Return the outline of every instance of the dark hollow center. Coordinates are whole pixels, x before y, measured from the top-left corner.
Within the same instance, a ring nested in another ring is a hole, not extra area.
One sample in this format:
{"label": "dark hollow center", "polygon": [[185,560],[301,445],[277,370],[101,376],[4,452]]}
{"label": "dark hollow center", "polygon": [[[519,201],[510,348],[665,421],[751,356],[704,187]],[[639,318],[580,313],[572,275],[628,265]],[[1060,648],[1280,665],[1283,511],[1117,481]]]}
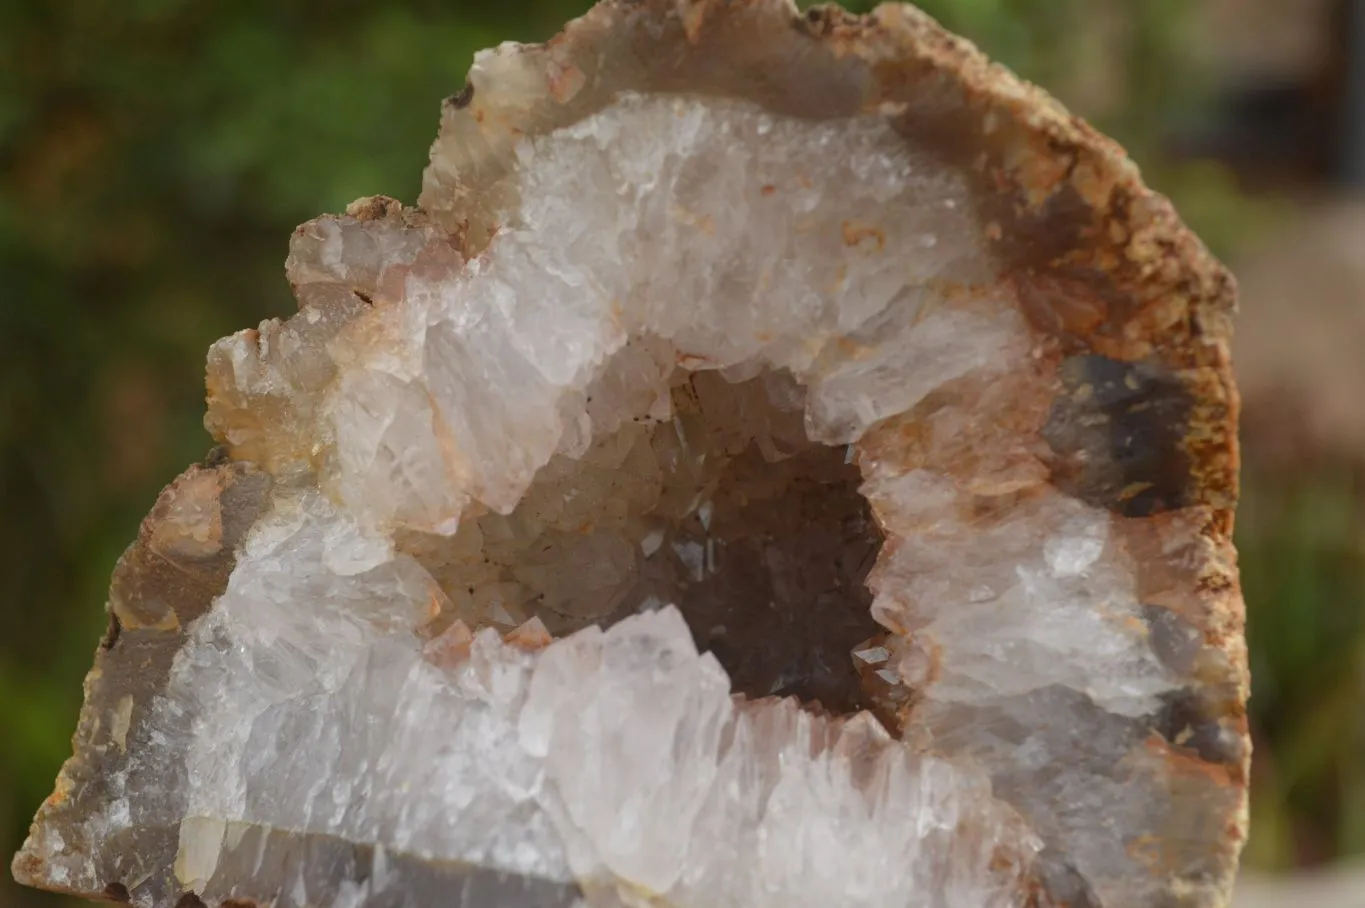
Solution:
{"label": "dark hollow center", "polygon": [[556,637],[593,624],[605,626],[642,611],[674,604],[683,613],[699,649],[713,654],[732,678],[732,690],[748,697],[791,696],[840,714],[868,706],[851,652],[880,631],[870,616],[871,594],[865,582],[883,541],[866,500],[859,492],[860,472],[846,450],[809,441],[803,425],[804,390],[783,372],[732,383],[714,372],[676,372],[672,387],[670,417],[659,422],[639,415],[600,437],[578,458],[557,457],[542,470],[512,515],[482,515],[451,540],[420,539],[407,548],[427,565],[451,596],[456,614],[472,624],[518,622],[537,614]]}
{"label": "dark hollow center", "polygon": [[815,444],[789,458],[770,463],[752,443],[726,465],[709,497],[710,509],[669,524],[658,549],[641,564],[636,586],[623,604],[627,613],[658,601],[678,605],[700,650],[712,652],[730,676],[733,690],[749,697],[792,696],[835,712],[851,712],[866,706],[850,652],[880,630],[870,617],[871,594],[865,583],[882,541],[866,500],[857,492],[861,478],[856,466],[845,462],[845,451]]}

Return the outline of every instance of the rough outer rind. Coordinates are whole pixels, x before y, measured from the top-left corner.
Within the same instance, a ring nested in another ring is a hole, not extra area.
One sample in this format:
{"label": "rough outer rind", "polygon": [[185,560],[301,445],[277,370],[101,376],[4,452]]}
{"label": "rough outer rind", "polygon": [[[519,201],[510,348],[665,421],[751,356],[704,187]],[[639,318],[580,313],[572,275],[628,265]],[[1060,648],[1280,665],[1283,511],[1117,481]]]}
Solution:
{"label": "rough outer rind", "polygon": [[[158,898],[173,900],[179,891],[165,857],[175,853],[178,831],[174,824],[148,824],[149,831],[136,842],[70,841],[87,817],[98,815],[121,798],[115,780],[136,784],[128,773],[155,773],[166,790],[173,810],[177,779],[183,776],[183,766],[136,767],[127,757],[143,732],[146,708],[166,682],[174,656],[186,638],[184,628],[204,613],[225,587],[235,561],[234,550],[259,515],[270,489],[270,477],[245,464],[221,463],[215,466],[192,466],[166,488],[114,570],[107,608],[111,622],[85,683],[85,701],[73,740],[74,755],[63,766],[53,793],[40,808],[24,850],[14,859],[13,872],[18,882],[87,897],[107,895],[106,888],[145,881]],[[63,844],[88,858],[82,866],[52,864],[46,858],[61,852]],[[64,843],[51,841],[58,826],[67,831]]]}
{"label": "rough outer rind", "polygon": [[[862,18],[828,6],[800,16],[786,0],[607,1],[544,46],[506,46],[476,66],[468,88],[448,100],[422,199],[432,220],[452,233],[467,256],[486,245],[509,198],[508,151],[519,136],[552,131],[607,105],[619,90],[737,95],[737,70],[747,72],[746,97],[778,113],[817,118],[877,113],[972,176],[983,223],[1030,324],[1045,341],[1040,369],[1057,375],[1052,437],[1057,487],[1122,514],[1119,537],[1138,565],[1154,641],[1170,639],[1171,659],[1187,659],[1201,686],[1171,703],[1167,730],[1154,733],[1145,750],[1169,782],[1173,797],[1221,791],[1217,817],[1172,811],[1172,822],[1212,823],[1223,829],[1222,850],[1196,868],[1166,867],[1160,842],[1136,843],[1156,871],[1171,874],[1166,905],[1225,905],[1245,829],[1245,794],[1250,753],[1245,713],[1248,686],[1241,601],[1230,537],[1236,496],[1238,403],[1228,353],[1235,294],[1233,280],[1181,223],[1168,201],[1146,188],[1122,149],[911,7],[887,5]],[[23,882],[88,895],[118,896],[118,887],[152,873],[158,903],[175,899],[175,880],[157,856],[175,852],[175,829],[156,841],[84,843],[79,850],[96,857],[87,874],[65,876],[43,862],[46,830],[102,808],[128,738],[139,732],[137,712],[119,724],[124,697],[140,702],[163,681],[186,624],[207,608],[226,582],[234,548],[266,497],[269,477],[241,463],[193,468],[169,487],[116,572],[110,601],[111,629],[90,676],[75,750],[14,869]],[[1077,405],[1111,421],[1108,437],[1071,435]],[[1041,880],[1040,905],[1063,899],[1053,880]],[[1080,473],[1065,455],[1076,444],[1092,456]],[[1143,475],[1143,462],[1167,473],[1178,464],[1175,477]],[[451,158],[462,162],[458,175],[438,165]],[[1193,649],[1179,645],[1187,631],[1200,639]],[[186,519],[185,502],[205,505]]]}

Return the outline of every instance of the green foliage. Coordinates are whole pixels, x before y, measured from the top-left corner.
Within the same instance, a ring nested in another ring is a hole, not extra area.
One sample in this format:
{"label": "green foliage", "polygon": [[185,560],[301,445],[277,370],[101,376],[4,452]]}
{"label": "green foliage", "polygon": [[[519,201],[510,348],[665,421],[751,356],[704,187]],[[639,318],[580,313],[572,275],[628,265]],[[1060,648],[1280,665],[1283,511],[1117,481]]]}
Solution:
{"label": "green foliage", "polygon": [[1262,867],[1284,869],[1300,862],[1318,862],[1340,854],[1365,854],[1365,716],[1359,707],[1365,682],[1365,501],[1356,470],[1336,467],[1287,476],[1281,471],[1249,472],[1237,532],[1243,583],[1247,601],[1257,749],[1249,860]]}

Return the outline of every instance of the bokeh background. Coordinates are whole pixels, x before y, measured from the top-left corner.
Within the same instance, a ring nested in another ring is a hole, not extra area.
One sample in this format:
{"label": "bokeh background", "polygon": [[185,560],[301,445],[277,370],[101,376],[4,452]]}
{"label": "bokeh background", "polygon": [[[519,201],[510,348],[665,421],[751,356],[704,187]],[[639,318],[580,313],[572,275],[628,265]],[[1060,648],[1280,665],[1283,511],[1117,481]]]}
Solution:
{"label": "bokeh background", "polygon": [[[110,570],[161,486],[211,444],[201,425],[203,357],[212,339],[293,309],[281,266],[293,226],[369,193],[414,200],[442,98],[459,88],[474,50],[505,40],[539,41],[587,6],[585,0],[394,0],[237,0],[3,0],[0,4],[0,853],[6,864],[69,749],[86,668],[105,623],[101,607]],[[1257,749],[1248,869],[1259,874],[1300,874],[1365,856],[1365,204],[1352,199],[1365,185],[1365,3],[1358,0],[921,0],[924,8],[1115,135],[1242,281],[1244,302],[1237,354],[1246,400],[1244,505],[1238,525],[1254,675],[1253,726]],[[19,890],[0,872],[0,908],[52,908],[72,902]]]}

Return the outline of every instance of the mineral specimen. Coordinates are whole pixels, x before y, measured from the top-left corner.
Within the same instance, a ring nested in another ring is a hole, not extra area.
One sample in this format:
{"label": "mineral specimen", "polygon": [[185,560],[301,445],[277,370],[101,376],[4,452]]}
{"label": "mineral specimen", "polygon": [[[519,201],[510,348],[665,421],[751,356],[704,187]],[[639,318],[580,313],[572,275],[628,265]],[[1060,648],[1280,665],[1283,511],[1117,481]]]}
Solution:
{"label": "mineral specimen", "polygon": [[801,16],[784,0],[607,0],[546,46],[505,46],[478,56],[465,89],[447,101],[417,207],[373,197],[297,230],[286,268],[301,311],[218,342],[208,356],[209,426],[222,448],[168,487],[113,576],[110,631],[96,658],[72,757],[13,868],[25,883],[142,905],[557,906],[1032,908],[1224,905],[1244,829],[1247,676],[1230,528],[1235,486],[1235,398],[1226,357],[1233,284],[1113,145],[907,6],[886,6],[861,19],[827,8]]}

